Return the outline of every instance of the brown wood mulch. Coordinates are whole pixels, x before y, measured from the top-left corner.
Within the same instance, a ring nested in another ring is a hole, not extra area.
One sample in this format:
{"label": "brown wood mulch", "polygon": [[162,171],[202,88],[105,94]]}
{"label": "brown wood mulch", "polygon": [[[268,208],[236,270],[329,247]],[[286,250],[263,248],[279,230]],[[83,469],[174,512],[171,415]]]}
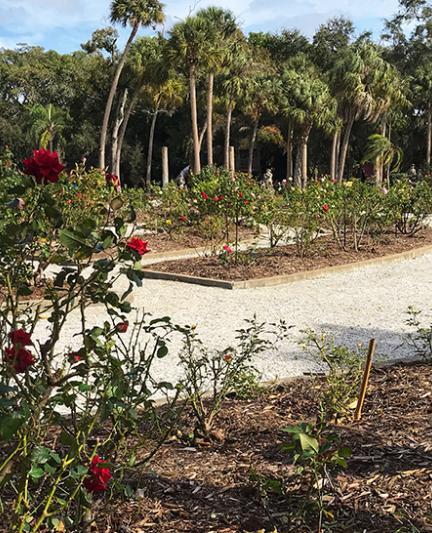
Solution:
{"label": "brown wood mulch", "polygon": [[238,281],[275,276],[285,274],[290,274],[333,266],[358,262],[411,250],[432,244],[432,230],[428,230],[409,238],[402,235],[387,234],[378,240],[370,239],[364,243],[359,251],[349,250],[344,251],[329,237],[320,238],[303,258],[298,255],[295,245],[279,246],[272,249],[257,249],[249,252],[247,257],[241,252],[238,265],[232,259],[227,263],[222,262],[218,256],[204,256],[187,259],[165,261],[152,265],[147,265],[146,269],[200,277],[234,281]]}
{"label": "brown wood mulch", "polygon": [[[224,239],[215,239],[213,242],[191,229],[175,232],[171,233],[163,232],[145,235],[145,240],[149,241],[149,246],[153,253],[162,252],[167,252],[190,248],[190,249],[201,248],[208,248],[209,250],[213,247],[222,247],[225,243]],[[240,240],[243,241],[253,239],[256,234],[256,229],[247,227],[240,227]]]}
{"label": "brown wood mulch", "polygon": [[[290,437],[280,430],[285,426],[313,419],[317,412],[317,397],[321,384],[317,380],[298,379],[289,384],[264,392],[252,400],[226,400],[215,427],[215,440],[193,445],[175,440],[164,445],[146,472],[137,473],[138,488],[137,497],[127,501],[118,500],[107,504],[101,499],[98,514],[98,531],[170,533],[188,532],[193,533],[273,532],[282,533],[317,531],[316,511],[311,504],[314,492],[307,491],[307,479],[298,476],[287,454],[280,450]],[[409,532],[432,532],[432,374],[430,365],[418,364],[407,366],[399,366],[373,371],[362,422],[340,421],[334,430],[340,433],[343,445],[351,448],[353,452],[346,469],[332,475],[333,487],[327,489],[326,506],[335,518],[327,518],[325,531],[358,533]],[[284,488],[284,495],[260,490],[257,478],[281,480]]]}

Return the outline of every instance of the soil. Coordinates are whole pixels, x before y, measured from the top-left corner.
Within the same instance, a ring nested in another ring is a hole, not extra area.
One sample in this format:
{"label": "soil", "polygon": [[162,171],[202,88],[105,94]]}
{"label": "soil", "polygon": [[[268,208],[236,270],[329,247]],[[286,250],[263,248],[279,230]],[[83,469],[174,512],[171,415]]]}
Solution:
{"label": "soil", "polygon": [[[173,251],[190,248],[191,249],[206,247],[210,250],[213,247],[221,247],[225,242],[225,240],[212,242],[191,230],[183,232],[177,232],[170,234],[166,233],[150,234],[146,235],[145,238],[149,243],[150,247],[153,253],[162,252]],[[244,227],[240,228],[240,241],[252,239],[256,236],[256,229]]]}
{"label": "soil", "polygon": [[272,249],[257,249],[246,252],[240,252],[238,265],[234,261],[233,255],[228,262],[222,262],[218,256],[204,256],[172,261],[166,261],[153,265],[148,265],[145,269],[188,275],[198,277],[237,281],[275,276],[313,270],[338,265],[352,263],[402,252],[432,244],[432,231],[428,230],[410,237],[401,235],[387,234],[377,240],[368,240],[358,252],[351,250],[341,250],[330,237],[323,237],[317,241],[307,255],[300,257],[297,252],[295,245],[278,246]]}
{"label": "soil", "polygon": [[[317,531],[317,512],[313,504],[315,493],[307,476],[297,474],[288,455],[280,448],[289,441],[289,435],[281,431],[285,426],[315,419],[318,412],[317,397],[322,384],[318,379],[297,379],[289,384],[268,390],[251,400],[225,400],[213,433],[215,438],[192,445],[176,440],[167,443],[156,455],[147,473],[137,472],[138,497],[128,501],[117,500],[108,505],[101,499],[98,514],[98,531],[172,533],[186,532],[191,533],[277,532],[282,533]],[[347,468],[331,474],[332,486],[326,487],[327,531],[356,533],[411,532],[432,532],[432,367],[423,364],[373,370],[362,419],[358,424],[343,418],[333,429],[341,436],[341,444],[353,449]],[[266,480],[278,480],[283,488],[283,494],[263,490]]]}

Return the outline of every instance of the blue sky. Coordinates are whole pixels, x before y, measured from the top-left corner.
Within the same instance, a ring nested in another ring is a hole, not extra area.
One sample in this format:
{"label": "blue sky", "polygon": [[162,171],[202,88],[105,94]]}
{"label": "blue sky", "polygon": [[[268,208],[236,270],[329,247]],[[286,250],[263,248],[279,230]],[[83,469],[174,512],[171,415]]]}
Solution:
{"label": "blue sky", "polygon": [[[297,28],[310,37],[319,25],[334,16],[343,15],[351,18],[355,23],[358,31],[371,30],[378,37],[383,25],[383,20],[390,17],[397,10],[398,0],[318,0],[165,0],[167,19],[166,27],[168,30],[172,23],[184,17],[192,10],[210,5],[218,5],[230,9],[234,12],[245,31],[275,31],[285,28]],[[14,47],[18,43],[26,43],[32,45],[39,45],[62,52],[68,52],[78,49],[81,43],[87,40],[93,30],[109,25],[109,0],[0,0],[0,47]]]}

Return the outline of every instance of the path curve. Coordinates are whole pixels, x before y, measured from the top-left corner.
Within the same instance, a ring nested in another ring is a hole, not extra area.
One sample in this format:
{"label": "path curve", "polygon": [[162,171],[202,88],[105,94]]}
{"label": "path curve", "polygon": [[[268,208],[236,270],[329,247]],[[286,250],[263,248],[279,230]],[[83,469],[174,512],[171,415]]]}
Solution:
{"label": "path curve", "polygon": [[[264,353],[257,358],[256,365],[265,380],[293,376],[316,370],[316,364],[303,353],[298,344],[303,336],[301,331],[307,328],[332,332],[337,342],[352,345],[358,342],[367,342],[372,336],[378,340],[378,355],[393,358],[410,356],[407,346],[403,344],[403,335],[409,330],[404,323],[408,306],[413,306],[424,311],[425,318],[431,318],[432,302],[432,253],[415,259],[375,266],[364,266],[352,271],[328,274],[315,279],[299,281],[280,286],[232,291],[173,282],[154,280],[144,280],[144,286],[133,291],[133,304],[157,317],[170,316],[174,322],[182,324],[196,324],[200,337],[209,348],[224,348],[233,341],[236,329],[242,327],[244,318],[251,318],[255,313],[259,321],[275,322],[282,318],[294,326],[291,337],[270,353]],[[176,353],[180,347],[174,342],[169,356],[157,362],[156,371],[160,379],[175,381],[179,376]],[[62,337],[64,348],[74,347],[78,316],[74,315],[68,323]],[[90,319],[98,324],[104,317],[103,310],[98,306]],[[41,337],[46,333],[46,324],[40,324],[38,331]]]}

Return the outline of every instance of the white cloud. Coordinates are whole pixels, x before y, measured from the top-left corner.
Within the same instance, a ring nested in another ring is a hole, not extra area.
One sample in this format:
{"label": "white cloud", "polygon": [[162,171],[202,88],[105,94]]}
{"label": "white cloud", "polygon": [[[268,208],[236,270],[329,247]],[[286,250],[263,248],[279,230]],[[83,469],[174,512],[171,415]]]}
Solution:
{"label": "white cloud", "polygon": [[[357,2],[350,0],[165,0],[168,25],[174,21],[184,18],[192,11],[211,5],[217,5],[232,10],[244,28],[275,30],[285,27],[296,27],[310,34],[315,27],[332,16],[343,15],[359,20],[365,19],[378,21],[385,17],[389,17],[397,10],[398,0],[364,0]],[[84,32],[89,33],[95,29],[109,24],[110,0],[0,0],[0,44],[13,45],[17,42],[27,42],[31,44],[55,44],[67,38],[67,46],[79,47]],[[69,44],[75,34],[77,43]]]}

